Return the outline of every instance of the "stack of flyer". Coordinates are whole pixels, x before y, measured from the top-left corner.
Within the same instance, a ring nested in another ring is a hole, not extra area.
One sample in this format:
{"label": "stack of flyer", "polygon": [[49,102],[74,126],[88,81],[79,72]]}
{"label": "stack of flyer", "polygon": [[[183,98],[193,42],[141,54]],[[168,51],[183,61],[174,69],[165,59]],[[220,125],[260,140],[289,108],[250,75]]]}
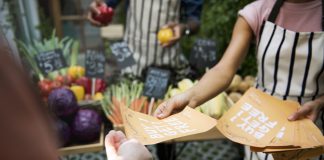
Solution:
{"label": "stack of flyer", "polygon": [[271,96],[251,87],[244,95],[221,119],[219,119],[216,126],[224,136],[235,142],[250,146],[252,151],[259,152],[271,153],[275,159],[296,159],[294,158],[303,159],[319,155],[324,153],[324,138],[319,128],[309,119],[304,119],[296,121],[288,121],[287,117],[298,110],[300,106],[298,103],[291,101],[284,101]]}

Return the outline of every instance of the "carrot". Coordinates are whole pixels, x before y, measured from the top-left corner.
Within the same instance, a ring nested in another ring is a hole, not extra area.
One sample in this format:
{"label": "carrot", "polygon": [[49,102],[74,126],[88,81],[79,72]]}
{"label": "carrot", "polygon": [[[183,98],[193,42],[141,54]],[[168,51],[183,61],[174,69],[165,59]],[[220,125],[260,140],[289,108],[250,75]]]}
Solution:
{"label": "carrot", "polygon": [[106,115],[109,120],[114,124],[117,124],[116,120],[114,119],[112,115]]}
{"label": "carrot", "polygon": [[141,98],[138,98],[134,99],[131,103],[131,109],[133,109],[135,111],[140,112],[141,111],[141,107],[143,104],[143,100]]}
{"label": "carrot", "polygon": [[146,98],[143,97],[143,99],[144,103],[141,111],[142,113],[147,114],[148,112],[148,105],[149,105],[146,99]]}
{"label": "carrot", "polygon": [[118,99],[114,96],[112,96],[112,102],[114,107],[119,108],[120,107],[120,103],[119,100],[116,100]]}
{"label": "carrot", "polygon": [[120,109],[118,107],[114,107],[113,110],[113,114],[118,122],[122,122],[122,117],[121,116]]}
{"label": "carrot", "polygon": [[137,110],[138,106],[138,100],[140,99],[136,99],[132,101],[130,105],[130,108],[135,111]]}

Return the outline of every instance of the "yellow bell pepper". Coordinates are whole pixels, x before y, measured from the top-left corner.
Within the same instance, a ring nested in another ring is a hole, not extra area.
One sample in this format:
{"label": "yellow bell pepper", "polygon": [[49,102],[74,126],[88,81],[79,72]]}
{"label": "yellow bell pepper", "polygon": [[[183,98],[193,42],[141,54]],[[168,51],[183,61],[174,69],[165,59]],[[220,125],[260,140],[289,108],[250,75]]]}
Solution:
{"label": "yellow bell pepper", "polygon": [[93,97],[93,100],[95,100],[99,101],[103,99],[103,94],[101,92],[97,92]]}
{"label": "yellow bell pepper", "polygon": [[75,85],[74,85],[70,87],[71,91],[75,94],[76,97],[78,102],[83,100],[85,95],[85,90],[83,86]]}
{"label": "yellow bell pepper", "polygon": [[69,66],[68,73],[72,78],[77,78],[81,77],[85,75],[85,68],[81,66],[71,66],[70,68]]}

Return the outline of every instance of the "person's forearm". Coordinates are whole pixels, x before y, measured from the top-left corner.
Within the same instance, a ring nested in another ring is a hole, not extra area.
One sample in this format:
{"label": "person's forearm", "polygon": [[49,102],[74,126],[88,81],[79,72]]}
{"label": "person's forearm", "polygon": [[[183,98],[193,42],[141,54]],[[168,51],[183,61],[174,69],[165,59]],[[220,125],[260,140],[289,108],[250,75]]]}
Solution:
{"label": "person's forearm", "polygon": [[229,86],[234,75],[237,69],[242,62],[246,55],[249,48],[250,42],[253,36],[253,32],[247,23],[243,18],[239,17],[235,25],[230,43],[224,54],[224,55],[219,63],[204,75],[197,85],[187,92],[189,100],[189,106],[194,107],[198,106],[206,101],[211,98],[217,95],[223,91]]}
{"label": "person's forearm", "polygon": [[199,82],[199,83],[192,88],[189,93],[191,94],[190,97],[189,103],[188,105],[193,108],[194,108],[200,105],[209,99],[213,98],[214,97],[226,89],[229,85],[235,73],[235,70],[227,68],[226,67],[221,65],[217,65],[217,66],[208,71]]}

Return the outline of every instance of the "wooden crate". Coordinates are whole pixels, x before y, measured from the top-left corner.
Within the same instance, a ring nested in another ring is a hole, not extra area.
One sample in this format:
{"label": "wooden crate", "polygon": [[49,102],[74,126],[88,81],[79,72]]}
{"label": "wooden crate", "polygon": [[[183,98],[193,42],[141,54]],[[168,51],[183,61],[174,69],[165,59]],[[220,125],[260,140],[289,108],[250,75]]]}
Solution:
{"label": "wooden crate", "polygon": [[72,154],[84,153],[89,152],[93,152],[102,151],[104,147],[104,124],[103,126],[102,124],[101,129],[99,140],[96,141],[96,142],[89,144],[78,145],[74,145],[66,147],[60,148],[58,151],[61,156]]}

